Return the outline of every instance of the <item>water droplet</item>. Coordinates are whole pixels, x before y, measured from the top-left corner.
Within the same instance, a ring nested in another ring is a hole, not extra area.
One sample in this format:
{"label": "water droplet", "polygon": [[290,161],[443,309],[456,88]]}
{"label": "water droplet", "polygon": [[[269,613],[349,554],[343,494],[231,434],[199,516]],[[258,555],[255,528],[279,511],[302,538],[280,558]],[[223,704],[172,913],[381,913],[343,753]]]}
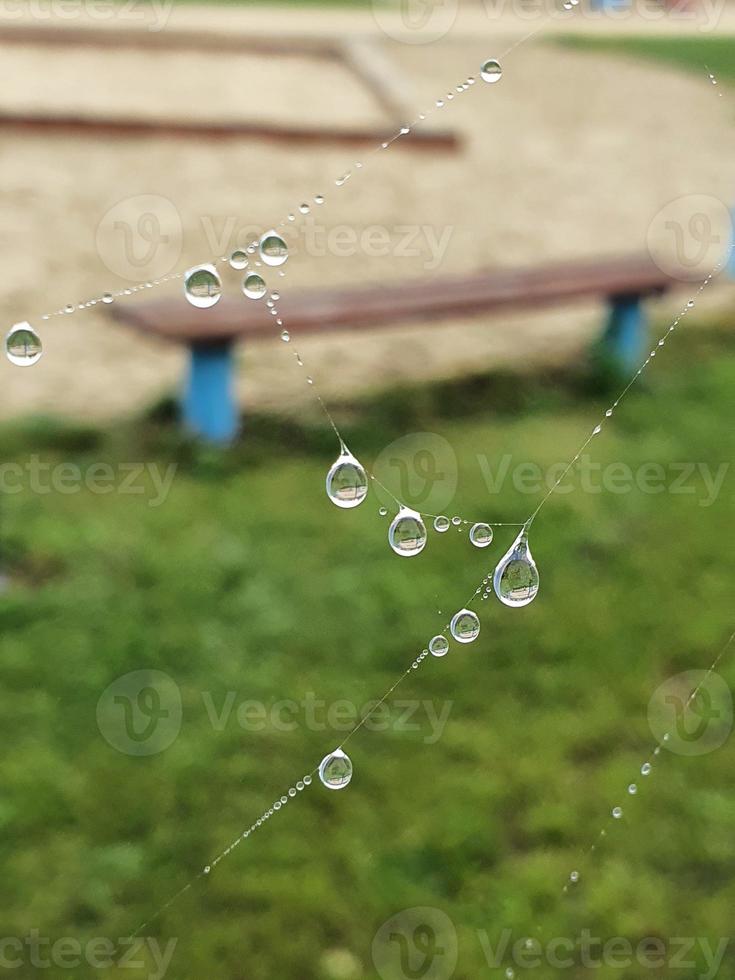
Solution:
{"label": "water droplet", "polygon": [[290,789],[289,787],[288,793],[289,797],[295,797],[297,792],[295,788],[291,787]]}
{"label": "water droplet", "polygon": [[429,649],[432,655],[436,657],[443,657],[448,652],[449,646],[449,641],[444,635],[438,634],[431,639],[429,643]]}
{"label": "water droplet", "polygon": [[220,278],[214,266],[210,264],[205,264],[189,269],[184,275],[184,287],[185,295],[190,304],[201,309],[210,308],[220,300],[222,286]]}
{"label": "water droplet", "polygon": [[332,465],[326,477],[326,492],[331,501],[337,506],[343,509],[350,509],[359,505],[366,497],[368,490],[368,478],[365,470],[356,458],[343,446],[340,455]]}
{"label": "water droplet", "polygon": [[232,268],[236,270],[242,270],[247,267],[248,263],[247,252],[242,249],[237,249],[232,252],[229,261],[229,263]]}
{"label": "water droplet", "polygon": [[530,603],[537,595],[539,588],[539,574],[529,547],[527,532],[523,529],[509,550],[501,559],[494,572],[493,579],[494,591],[501,602],[510,607],[521,607]]}
{"label": "water droplet", "polygon": [[649,776],[652,770],[652,767],[650,763],[646,762],[642,766],[640,771],[643,776]]}
{"label": "water droplet", "polygon": [[284,239],[273,230],[271,230],[262,236],[259,243],[259,252],[261,260],[267,265],[272,267],[284,265],[288,257],[288,247]]}
{"label": "water droplet", "polygon": [[353,771],[351,760],[341,749],[337,749],[323,759],[319,767],[319,777],[324,786],[332,790],[337,790],[345,788],[351,780]]}
{"label": "water droplet", "polygon": [[420,514],[406,507],[401,507],[400,511],[393,520],[389,528],[388,537],[391,548],[400,556],[411,557],[420,553],[426,545],[427,537],[426,529]]}
{"label": "water droplet", "polygon": [[579,872],[575,870],[570,873],[570,881],[573,883],[577,883],[579,880]]}
{"label": "water droplet", "polygon": [[266,284],[262,277],[256,273],[249,273],[243,281],[242,290],[245,296],[251,299],[261,299],[265,294],[267,290]]}
{"label": "water droplet", "polygon": [[631,795],[636,795],[638,790],[637,784],[633,783],[629,785],[628,789],[628,793]]}
{"label": "water droplet", "polygon": [[605,413],[605,416],[609,418],[610,417],[611,417],[613,413],[613,409],[612,408],[608,408]]}
{"label": "water droplet", "polygon": [[310,210],[309,205],[305,203],[304,203],[299,206],[299,210],[301,214],[305,215],[309,214]]}
{"label": "water droplet", "polygon": [[310,775],[306,775],[303,779],[305,786],[310,786],[312,782],[312,776]]}
{"label": "water droplet", "polygon": [[617,806],[612,809],[612,815],[614,819],[620,819],[623,814],[622,807]]}
{"label": "water droplet", "polygon": [[602,426],[599,423],[593,430],[592,436],[599,434],[602,430]]}
{"label": "water droplet", "polygon": [[303,781],[298,781],[296,784],[296,788],[299,792],[303,791],[305,785]]}
{"label": "water droplet", "polygon": [[488,83],[496,83],[502,76],[502,69],[500,63],[494,59],[488,59],[482,66],[480,72],[481,78]]}
{"label": "water droplet", "polygon": [[379,515],[383,517],[384,517],[388,514],[387,508],[383,507],[379,507]]}
{"label": "water droplet", "polygon": [[505,971],[506,980],[514,980],[515,976],[515,972],[512,967],[508,967]]}
{"label": "water droplet", "polygon": [[452,523],[454,526],[458,526],[462,524],[462,519],[458,516],[454,516],[452,519]]}
{"label": "water droplet", "polygon": [[282,341],[287,342],[291,341],[290,340],[290,334],[287,329],[286,331],[285,328],[281,333],[281,337]]}
{"label": "water droplet", "polygon": [[433,526],[436,531],[440,533],[444,533],[449,529],[450,525],[450,520],[446,516],[440,515],[434,519]]}
{"label": "water droplet", "polygon": [[440,99],[439,98],[436,102],[436,106],[437,108],[441,108],[444,106],[444,102]]}
{"label": "water droplet", "polygon": [[323,195],[319,194],[315,196],[314,200],[317,205],[321,205],[323,204],[325,199]]}
{"label": "water droplet", "polygon": [[[102,296],[102,302],[109,305],[114,302],[114,298],[113,294],[108,292]],[[92,301],[95,302],[97,301]]]}
{"label": "water droplet", "polygon": [[485,523],[475,523],[470,530],[469,538],[472,544],[479,548],[483,548],[487,547],[492,543],[494,535],[492,527]]}
{"label": "water droplet", "polygon": [[456,613],[451,620],[450,627],[450,631],[453,637],[460,643],[468,643],[474,641],[480,633],[480,622],[478,616],[472,611],[465,608]]}
{"label": "water droplet", "polygon": [[43,352],[41,340],[28,322],[23,322],[13,325],[6,337],[6,354],[9,361],[16,366],[31,366],[39,361]]}

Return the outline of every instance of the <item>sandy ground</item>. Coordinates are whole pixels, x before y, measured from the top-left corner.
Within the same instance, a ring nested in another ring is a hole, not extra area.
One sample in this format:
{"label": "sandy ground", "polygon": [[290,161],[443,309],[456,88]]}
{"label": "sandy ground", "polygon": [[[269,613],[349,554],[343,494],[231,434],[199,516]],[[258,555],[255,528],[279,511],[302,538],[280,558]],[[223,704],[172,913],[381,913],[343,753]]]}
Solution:
{"label": "sandy ground", "polygon": [[[703,195],[731,204],[735,141],[731,97],[720,98],[708,81],[654,65],[570,52],[534,38],[504,58],[504,77],[498,86],[475,85],[436,113],[431,124],[454,129],[465,139],[461,153],[424,153],[398,145],[383,153],[329,146],[292,147],[261,141],[217,143],[130,139],[114,141],[3,133],[0,137],[0,202],[3,220],[0,308],[7,324],[28,318],[42,330],[46,356],[31,370],[1,367],[0,412],[4,415],[41,411],[102,418],[134,411],[180,383],[186,354],[111,324],[101,306],[42,322],[40,314],[128,286],[132,278],[153,278],[227,251],[321,193],[327,201],[288,228],[292,252],[285,279],[271,273],[268,284],[281,290],[402,279],[645,249],[650,227],[663,207],[683,195]],[[388,121],[367,92],[341,67],[309,59],[195,54],[160,55],[4,45],[0,109],[54,108],[216,119],[248,118],[305,124],[374,125]],[[528,316],[516,315],[298,340],[298,348],[327,401],[407,378],[445,377],[505,364],[524,366],[576,357],[600,325],[602,310],[595,305]],[[421,112],[475,71],[488,54],[522,36],[518,23],[452,34],[447,44],[411,45],[389,39],[366,15],[249,11],[206,12],[206,24],[225,30],[274,29],[287,19],[292,32],[374,32]],[[279,406],[299,409],[313,397],[287,346],[275,339],[241,351],[239,393],[245,407]],[[175,27],[205,24],[201,11],[183,7],[175,11]],[[334,179],[351,167],[355,176],[339,189]],[[161,227],[139,221],[152,210]],[[156,290],[179,295],[179,283]],[[226,289],[238,289],[234,274],[225,280]],[[720,288],[710,302],[732,297]]]}

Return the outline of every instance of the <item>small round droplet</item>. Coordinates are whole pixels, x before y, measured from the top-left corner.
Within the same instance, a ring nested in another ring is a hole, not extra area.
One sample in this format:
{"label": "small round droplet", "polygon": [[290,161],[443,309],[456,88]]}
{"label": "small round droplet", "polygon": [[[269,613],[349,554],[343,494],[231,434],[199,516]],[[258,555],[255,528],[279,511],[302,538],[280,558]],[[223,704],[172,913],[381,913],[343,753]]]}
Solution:
{"label": "small round droplet", "polygon": [[433,524],[434,528],[437,532],[442,533],[446,532],[450,526],[450,520],[446,516],[440,515],[435,518]]}
{"label": "small round droplet", "polygon": [[288,247],[284,239],[273,230],[271,230],[263,235],[260,240],[259,247],[260,258],[266,265],[274,267],[283,265],[288,258]]}
{"label": "small round droplet", "polygon": [[41,357],[43,352],[41,340],[28,322],[15,323],[6,336],[6,356],[12,364],[23,367],[35,365]]}
{"label": "small round droplet", "polygon": [[650,763],[646,762],[642,766],[640,771],[643,776],[649,776],[652,770],[652,767]]}
{"label": "small round droplet", "polygon": [[114,302],[114,298],[113,294],[108,292],[102,296],[102,302],[109,305]]}
{"label": "small round droplet", "polygon": [[593,435],[597,435],[601,433],[602,428],[601,424],[598,424],[593,430]]}
{"label": "small round droplet", "polygon": [[281,333],[281,340],[284,342],[288,343],[290,340],[290,334],[287,329],[286,331],[285,328]]}
{"label": "small round droplet", "polygon": [[351,780],[353,772],[351,760],[341,749],[337,749],[323,759],[319,767],[319,777],[324,786],[331,790],[339,790],[345,788]]}
{"label": "small round droplet", "polygon": [[403,506],[390,525],[388,536],[390,545],[394,552],[400,556],[411,557],[420,553],[426,545],[427,537],[427,531],[420,514]]}
{"label": "small round droplet", "polygon": [[319,194],[315,196],[314,200],[317,205],[321,205],[323,204],[325,199],[323,195]]}
{"label": "small round droplet", "polygon": [[470,530],[469,538],[473,545],[479,548],[483,548],[487,547],[492,543],[494,535],[492,527],[485,523],[475,523]]}
{"label": "small round droplet", "polygon": [[449,649],[449,641],[444,635],[438,634],[431,639],[429,643],[429,650],[434,657],[441,657],[445,656]]}
{"label": "small round droplet", "polygon": [[462,522],[462,519],[458,516],[454,516],[451,521],[452,525],[456,526],[460,526]]}
{"label": "small round droplet", "polygon": [[579,872],[575,870],[570,873],[570,882],[575,883],[579,882]]}
{"label": "small round droplet", "polygon": [[620,819],[623,814],[622,807],[617,806],[612,809],[612,815],[614,819]]}
{"label": "small round droplet", "polygon": [[312,782],[312,777],[311,775],[308,775],[304,776],[303,781],[305,786],[310,786]]}
{"label": "small round droplet", "polygon": [[634,783],[633,783],[629,785],[628,790],[629,795],[636,795],[638,791],[638,786]]}
{"label": "small round droplet", "polygon": [[453,637],[460,643],[469,643],[475,640],[479,634],[480,630],[480,622],[478,616],[472,611],[465,608],[456,613],[452,618],[450,625],[450,631]]}
{"label": "small round droplet", "polygon": [[388,511],[386,507],[380,507],[379,510],[379,514],[382,518],[383,517],[387,516]]}
{"label": "small round droplet", "polygon": [[351,453],[344,447],[337,460],[332,464],[326,478],[326,491],[329,498],[335,505],[343,509],[350,509],[359,505],[366,497],[368,490],[368,479],[365,469]]}
{"label": "small round droplet", "polygon": [[229,259],[229,263],[232,268],[236,270],[242,270],[246,268],[248,264],[247,252],[243,249],[235,249],[232,253]]}
{"label": "small round droplet", "polygon": [[198,308],[205,309],[215,305],[221,297],[222,286],[220,278],[214,266],[210,264],[204,264],[188,270],[184,277],[184,287],[185,295],[190,304]]}
{"label": "small round droplet", "polygon": [[488,59],[482,66],[480,72],[481,78],[486,82],[492,84],[498,82],[502,76],[502,69],[500,63],[494,59]]}
{"label": "small round droplet", "polygon": [[265,294],[267,290],[266,284],[262,277],[256,273],[250,273],[245,278],[243,282],[242,289],[245,296],[251,299],[261,299]]}

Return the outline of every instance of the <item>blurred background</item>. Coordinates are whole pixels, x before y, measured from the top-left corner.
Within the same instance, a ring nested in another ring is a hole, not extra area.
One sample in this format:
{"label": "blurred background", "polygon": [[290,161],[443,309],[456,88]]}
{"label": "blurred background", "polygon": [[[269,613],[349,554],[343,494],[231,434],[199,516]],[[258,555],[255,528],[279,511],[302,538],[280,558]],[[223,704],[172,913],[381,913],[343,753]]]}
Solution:
{"label": "blurred background", "polygon": [[[3,884],[0,967],[18,976],[340,980],[515,976],[728,977],[735,975],[732,708],[735,655],[727,651],[686,715],[686,701],[733,631],[734,288],[725,270],[735,203],[735,7],[703,4],[550,8],[517,4],[116,5],[50,2],[6,7],[1,13],[0,188],[3,215],[1,309],[6,326],[28,319],[43,340],[44,358],[28,369],[3,362],[0,389],[1,712],[4,754],[0,809]],[[289,263],[264,277],[297,311],[303,295],[361,288],[363,297],[415,282],[438,302],[455,279],[563,266],[573,282],[567,301],[530,308],[522,287],[501,310],[432,309],[408,322],[359,322],[279,340],[279,326],[232,347],[239,434],[225,446],[195,436],[180,418],[190,350],[126,322],[156,300],[174,325],[191,315],[177,273],[201,260],[216,261],[235,325],[253,315],[226,257],[284,219]],[[339,511],[324,494],[324,478],[340,447],[314,396],[323,397],[349,446],[398,498],[426,514],[519,524],[529,516],[631,375],[619,348],[599,350],[611,295],[635,300],[637,286],[584,290],[586,262],[602,270],[622,256],[653,270],[666,294],[644,299],[655,358],[537,518],[530,540],[542,581],[536,602],[518,611],[476,596],[483,630],[476,642],[422,662],[348,744],[355,777],[343,792],[298,787],[484,581],[513,540],[514,527],[498,527],[490,549],[472,548],[466,523],[430,537],[421,556],[401,561],[386,543],[396,501],[374,484],[361,508]],[[199,874],[283,794],[289,802],[205,875]],[[381,152],[375,148],[422,113],[426,124]],[[486,86],[479,68],[491,56],[501,60],[502,80]],[[655,343],[691,299],[696,300],[663,348]]]}

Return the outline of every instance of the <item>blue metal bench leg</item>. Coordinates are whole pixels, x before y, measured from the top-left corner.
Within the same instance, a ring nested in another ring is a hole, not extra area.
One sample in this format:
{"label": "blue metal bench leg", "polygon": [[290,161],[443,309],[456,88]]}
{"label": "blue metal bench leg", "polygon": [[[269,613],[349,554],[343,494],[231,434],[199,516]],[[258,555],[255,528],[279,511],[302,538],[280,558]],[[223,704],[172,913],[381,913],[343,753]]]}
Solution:
{"label": "blue metal bench leg", "polygon": [[610,308],[607,324],[602,341],[603,350],[616,367],[625,372],[633,372],[640,364],[643,358],[648,340],[647,320],[641,297],[637,296],[618,296],[609,298]]}
{"label": "blue metal bench leg", "polygon": [[233,389],[233,352],[231,343],[192,345],[190,349],[190,368],[182,405],[184,422],[189,430],[209,441],[219,443],[228,443],[234,439],[238,431],[238,414]]}

